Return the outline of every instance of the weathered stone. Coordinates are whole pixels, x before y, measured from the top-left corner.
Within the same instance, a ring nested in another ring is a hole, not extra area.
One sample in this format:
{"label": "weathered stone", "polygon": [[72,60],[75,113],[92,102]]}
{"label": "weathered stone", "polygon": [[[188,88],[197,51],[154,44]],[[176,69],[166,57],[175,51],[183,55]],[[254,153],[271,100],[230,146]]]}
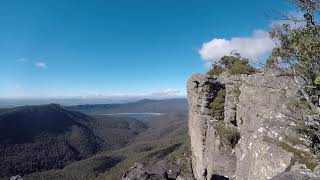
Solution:
{"label": "weathered stone", "polygon": [[227,73],[225,72],[218,77],[221,83],[222,82],[225,86],[226,92],[224,108],[224,120],[227,124],[231,124],[237,126],[236,117],[237,106],[239,102],[240,90],[241,89],[239,89],[242,83],[240,79],[244,77],[242,76],[231,76]]}
{"label": "weathered stone", "polygon": [[[297,113],[291,110],[289,106],[290,102],[300,100],[299,90],[292,77],[284,74],[277,70],[269,70],[264,72],[251,75],[233,76],[223,73],[217,80],[207,75],[195,74],[189,79],[187,87],[189,110],[189,133],[191,140],[192,161],[194,177],[198,180],[208,180],[215,177],[226,178],[241,180],[263,180],[272,178],[284,172],[294,172],[298,174],[313,174],[309,177],[316,178],[319,171],[315,166],[319,164],[319,160],[311,152],[309,147],[310,143],[306,138],[297,132],[296,126],[305,122],[299,122]],[[224,108],[224,121],[222,122],[215,119],[210,115],[210,105],[217,93],[221,88],[226,88],[226,94]],[[295,164],[302,164],[298,169]]]}
{"label": "weathered stone", "polygon": [[180,168],[179,166],[175,164],[169,163],[166,161],[162,160],[153,165],[149,166],[145,166],[144,164],[138,163],[134,163],[136,164],[123,174],[122,180],[160,180],[175,179],[179,176],[180,172]]}
{"label": "weathered stone", "polygon": [[215,174],[222,174],[225,176],[230,176],[234,174],[235,170],[235,163],[236,157],[229,147],[221,148],[221,138],[215,126],[218,126],[218,121],[210,115],[209,105],[214,99],[218,91],[225,87],[217,80],[208,75],[194,74],[188,82],[187,86],[189,109],[189,133],[191,140],[192,162],[193,172],[196,179],[209,179]]}
{"label": "weathered stone", "polygon": [[293,172],[285,172],[278,175],[272,178],[271,180],[319,180],[320,178],[315,177],[311,177],[307,174],[299,172],[291,171]]}
{"label": "weathered stone", "polygon": [[279,141],[283,141],[286,134],[294,134],[289,127],[290,127],[291,118],[287,116],[290,112],[287,107],[288,100],[297,97],[298,93],[298,88],[295,84],[292,78],[285,76],[276,77],[279,72],[275,71],[270,71],[268,72],[256,74],[243,79],[240,89],[241,93],[239,97],[239,102],[237,110],[237,118],[238,126],[241,136],[239,143],[236,149],[237,159],[237,168],[236,175],[237,179],[241,179],[245,180],[250,179],[268,179],[286,170],[290,165],[293,154],[284,150]]}

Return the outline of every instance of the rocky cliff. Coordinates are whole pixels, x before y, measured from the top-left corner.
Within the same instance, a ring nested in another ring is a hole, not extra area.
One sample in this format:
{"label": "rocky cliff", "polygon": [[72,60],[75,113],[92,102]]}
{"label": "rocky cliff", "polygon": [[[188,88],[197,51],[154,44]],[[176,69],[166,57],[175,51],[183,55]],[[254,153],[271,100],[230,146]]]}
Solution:
{"label": "rocky cliff", "polygon": [[[187,87],[189,110],[189,133],[191,140],[192,162],[193,175],[198,180],[221,179],[253,180],[276,179],[319,179],[319,159],[314,154],[312,147],[314,144],[306,134],[302,133],[305,126],[306,112],[302,107],[303,102],[299,90],[292,77],[276,70],[268,70],[268,71],[251,75],[247,75],[231,76],[225,73],[216,78],[210,76],[205,74],[195,74],[189,79]],[[223,117],[217,116],[213,109],[212,105],[218,97],[221,90],[225,92],[223,107]]]}

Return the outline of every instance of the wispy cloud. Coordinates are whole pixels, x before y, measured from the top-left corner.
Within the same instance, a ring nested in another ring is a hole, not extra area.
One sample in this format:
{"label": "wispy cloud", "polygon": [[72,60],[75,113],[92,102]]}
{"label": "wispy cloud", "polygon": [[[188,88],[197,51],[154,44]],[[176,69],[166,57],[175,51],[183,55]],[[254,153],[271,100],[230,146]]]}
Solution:
{"label": "wispy cloud", "polygon": [[28,62],[28,59],[24,58],[20,58],[15,61],[17,62]]}
{"label": "wispy cloud", "polygon": [[162,90],[150,93],[149,95],[154,96],[173,96],[180,95],[180,90],[174,89],[165,89],[163,90]]}
{"label": "wispy cloud", "polygon": [[47,68],[47,64],[44,62],[36,62],[34,63],[35,67],[45,69],[43,68]]}
{"label": "wispy cloud", "polygon": [[184,96],[185,94],[181,91],[177,89],[173,89],[169,88],[168,89],[164,89],[160,90],[146,92],[134,93],[119,93],[113,94],[115,93],[110,94],[106,94],[102,92],[91,92],[73,93],[70,94],[77,94],[82,97],[87,98],[113,98],[115,97],[120,98],[118,97],[126,98],[130,97],[143,98],[162,98],[169,97],[167,98],[173,97]]}
{"label": "wispy cloud", "polygon": [[83,104],[116,103],[129,102],[144,99],[159,99],[182,98],[186,98],[186,93],[184,90],[172,89],[168,89],[158,90],[146,92],[136,92],[132,93],[128,92],[122,93],[115,93],[100,91],[85,91],[79,90],[81,91],[57,90],[59,91],[51,90],[50,91],[44,90],[35,90],[29,87],[21,85],[17,83],[10,88],[10,90],[4,93],[0,94],[0,98],[8,98],[8,97],[12,98],[33,99],[46,99],[52,100],[56,99],[58,101],[55,103],[70,104]]}
{"label": "wispy cloud", "polygon": [[36,61],[30,60],[26,58],[19,58],[15,60],[17,61],[15,62],[22,63],[27,63],[33,65],[35,66],[33,67],[44,69],[48,67],[47,63],[42,61]]}
{"label": "wispy cloud", "polygon": [[255,62],[259,61],[259,57],[269,52],[271,52],[275,45],[274,41],[270,38],[268,32],[261,30],[256,30],[251,37],[236,37],[229,39],[223,39],[215,38],[208,42],[204,43],[199,51],[199,53],[206,62],[206,64],[211,64],[218,61],[222,57],[226,55],[230,55],[234,51],[240,53],[242,57],[248,58],[251,62]]}

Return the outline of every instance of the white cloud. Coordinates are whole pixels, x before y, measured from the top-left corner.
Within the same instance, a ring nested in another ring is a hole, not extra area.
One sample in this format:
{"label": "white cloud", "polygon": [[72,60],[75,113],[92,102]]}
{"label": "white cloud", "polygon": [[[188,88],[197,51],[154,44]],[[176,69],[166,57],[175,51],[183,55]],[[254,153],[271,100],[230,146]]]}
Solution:
{"label": "white cloud", "polygon": [[42,69],[47,68],[47,64],[44,62],[35,62],[34,65],[39,68],[44,68]]}
{"label": "white cloud", "polygon": [[[123,99],[121,100],[130,99],[143,99],[147,98],[154,99],[171,98],[180,97],[185,97],[187,93],[182,90],[168,88],[168,89],[157,90],[153,91],[131,92],[122,92],[116,93],[104,91],[72,91],[64,90],[66,91],[56,91],[42,92],[41,96],[48,98],[71,98],[92,99]],[[31,97],[35,96],[35,97],[39,96],[39,91],[37,91],[37,94],[32,94],[32,92],[29,96]]]}
{"label": "white cloud", "polygon": [[19,62],[28,62],[28,59],[24,58],[20,58],[15,61]]}
{"label": "white cloud", "polygon": [[215,38],[208,42],[204,43],[199,51],[201,58],[205,60],[207,65],[218,61],[222,57],[231,53],[235,51],[241,54],[242,57],[248,58],[251,62],[255,62],[259,61],[259,57],[271,51],[275,47],[275,43],[273,41],[269,36],[268,32],[261,30],[256,30],[251,37],[236,37],[229,39],[223,39]]}
{"label": "white cloud", "polygon": [[166,90],[162,90],[150,93],[151,96],[174,96],[182,94],[180,92],[180,90],[174,89],[164,89]]}

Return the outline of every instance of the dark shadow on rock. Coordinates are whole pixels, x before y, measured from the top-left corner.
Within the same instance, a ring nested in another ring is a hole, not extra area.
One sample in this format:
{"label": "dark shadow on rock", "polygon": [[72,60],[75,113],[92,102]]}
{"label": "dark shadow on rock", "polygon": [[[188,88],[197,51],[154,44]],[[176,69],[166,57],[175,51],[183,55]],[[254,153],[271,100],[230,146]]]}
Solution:
{"label": "dark shadow on rock", "polygon": [[230,179],[223,176],[217,175],[211,175],[213,176],[209,179],[212,180],[228,180]]}

